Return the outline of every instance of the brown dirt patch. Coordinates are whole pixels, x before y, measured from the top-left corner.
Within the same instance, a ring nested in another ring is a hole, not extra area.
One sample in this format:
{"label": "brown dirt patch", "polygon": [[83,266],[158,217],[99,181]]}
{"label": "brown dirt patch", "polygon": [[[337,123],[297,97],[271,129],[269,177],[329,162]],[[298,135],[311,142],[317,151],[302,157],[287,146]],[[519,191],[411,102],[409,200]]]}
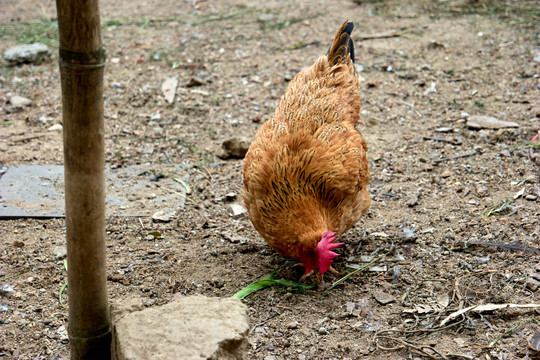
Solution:
{"label": "brown dirt patch", "polygon": [[[284,259],[272,251],[254,230],[247,217],[231,218],[228,204],[239,201],[241,189],[241,160],[220,160],[213,155],[223,140],[240,135],[252,138],[262,121],[268,120],[292,75],[324,54],[337,28],[346,18],[355,22],[354,36],[397,30],[399,37],[355,41],[357,62],[362,65],[362,130],[369,147],[373,206],[363,220],[344,236],[345,243],[335,267],[341,272],[381,248],[394,250],[378,265],[382,271],[365,272],[327,293],[319,289],[291,295],[278,289],[267,289],[249,296],[252,325],[250,359],[350,359],[364,356],[374,359],[426,358],[415,349],[424,344],[440,352],[503,359],[516,359],[534,355],[526,347],[527,337],[538,330],[538,311],[512,310],[466,315],[442,330],[437,324],[454,309],[481,303],[538,303],[539,256],[535,253],[479,243],[514,245],[525,250],[540,248],[539,147],[530,141],[539,129],[539,53],[537,2],[510,2],[508,6],[533,8],[528,12],[488,13],[478,10],[453,14],[421,2],[283,1],[270,0],[257,5],[242,1],[164,2],[114,1],[102,5],[104,43],[108,53],[105,92],[107,167],[137,164],[182,164],[190,175],[191,199],[175,221],[161,224],[148,218],[107,218],[108,285],[111,300],[134,294],[144,298],[147,306],[166,303],[177,293],[227,297],[276,268],[281,277],[296,281],[302,272],[284,266]],[[67,324],[67,309],[59,305],[58,292],[67,279],[62,259],[54,256],[54,249],[65,242],[64,219],[19,219],[0,221],[0,283],[14,287],[14,295],[0,298],[1,354],[14,359],[68,359],[69,350],[64,331]],[[62,133],[46,129],[62,120],[58,69],[55,54],[48,63],[0,68],[0,107],[14,94],[32,98],[33,105],[19,113],[0,112],[0,160],[5,164],[62,164]],[[25,41],[13,26],[34,27],[37,21],[54,26],[54,2],[43,2],[42,11],[31,1],[3,1],[0,49]],[[487,115],[519,123],[518,129],[472,131],[465,126],[463,113]],[[161,83],[169,76],[179,76],[178,102],[168,105],[160,93]],[[488,343],[517,324],[517,328],[487,349]],[[186,87],[193,77],[203,80],[199,88]],[[462,1],[460,9],[469,9],[482,2]],[[150,231],[163,233],[162,240],[148,237]],[[388,352],[376,346],[402,346]],[[524,188],[523,195],[514,200],[513,196]],[[433,82],[437,92],[427,92]],[[237,193],[235,200],[224,195]]]}

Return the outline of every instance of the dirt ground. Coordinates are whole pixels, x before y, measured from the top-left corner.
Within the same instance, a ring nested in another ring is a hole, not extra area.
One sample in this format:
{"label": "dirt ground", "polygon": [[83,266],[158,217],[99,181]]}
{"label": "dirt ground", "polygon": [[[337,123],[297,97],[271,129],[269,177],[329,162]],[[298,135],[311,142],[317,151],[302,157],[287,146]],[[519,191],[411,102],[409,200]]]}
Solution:
{"label": "dirt ground", "polygon": [[[529,337],[540,330],[538,309],[523,308],[464,313],[441,325],[443,319],[458,309],[480,304],[531,304],[540,302],[540,218],[539,141],[531,141],[540,129],[540,43],[538,37],[540,6],[537,1],[356,1],[220,1],[102,1],[103,43],[108,54],[105,84],[106,162],[109,168],[152,163],[157,169],[180,164],[189,176],[190,198],[172,222],[157,222],[147,217],[107,217],[108,283],[110,302],[133,295],[143,297],[146,307],[167,303],[176,293],[228,297],[275,269],[280,277],[297,282],[303,271],[291,267],[263,241],[244,214],[233,218],[229,205],[240,202],[242,159],[221,160],[215,155],[224,140],[241,135],[251,139],[262,122],[268,120],[293,75],[325,53],[338,27],[347,19],[352,20],[361,88],[363,125],[359,126],[368,144],[373,207],[345,237],[335,266],[341,276],[327,276],[319,288],[294,294],[282,288],[266,288],[247,297],[251,323],[249,359],[517,359],[531,359],[539,354],[528,347]],[[0,220],[0,286],[9,285],[14,291],[0,295],[0,356],[9,359],[69,359],[69,346],[66,333],[69,285],[58,303],[60,290],[67,280],[61,250],[66,238],[64,218]],[[52,47],[52,58],[38,65],[0,66],[0,161],[4,164],[62,164],[62,133],[48,128],[62,123],[54,1],[1,0],[0,49],[40,39]],[[467,115],[485,115],[520,124],[518,128],[474,130],[467,126]],[[387,254],[368,271],[361,272],[326,293],[324,287],[377,254]],[[172,75],[180,79],[174,104],[165,102],[160,85]],[[8,112],[8,99],[14,94],[32,99],[32,105],[19,112]],[[156,186],[132,200],[148,205],[164,189]]]}

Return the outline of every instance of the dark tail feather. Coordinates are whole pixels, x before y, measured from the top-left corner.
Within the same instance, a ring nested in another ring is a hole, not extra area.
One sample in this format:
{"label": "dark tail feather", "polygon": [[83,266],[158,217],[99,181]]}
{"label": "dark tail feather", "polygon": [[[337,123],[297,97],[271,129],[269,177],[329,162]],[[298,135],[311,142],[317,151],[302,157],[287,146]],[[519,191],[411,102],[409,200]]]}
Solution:
{"label": "dark tail feather", "polygon": [[335,65],[345,63],[348,61],[347,54],[349,54],[352,61],[354,62],[354,47],[353,42],[351,38],[351,34],[354,27],[353,23],[347,20],[341,27],[337,33],[327,55],[329,63],[332,65]]}

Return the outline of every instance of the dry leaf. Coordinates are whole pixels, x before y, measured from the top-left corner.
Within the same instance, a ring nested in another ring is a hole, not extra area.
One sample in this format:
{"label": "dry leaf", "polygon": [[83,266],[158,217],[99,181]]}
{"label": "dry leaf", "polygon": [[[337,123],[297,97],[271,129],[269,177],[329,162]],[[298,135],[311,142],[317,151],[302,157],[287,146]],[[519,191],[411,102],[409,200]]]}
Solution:
{"label": "dry leaf", "polygon": [[443,308],[446,308],[449,304],[450,302],[448,293],[445,293],[438,295],[436,301],[437,299],[437,303]]}
{"label": "dry leaf", "polygon": [[470,116],[467,120],[467,126],[474,129],[495,129],[510,128],[514,128],[519,127],[519,124],[515,122],[509,122],[500,120],[494,117],[486,116]]}
{"label": "dry leaf", "polygon": [[152,215],[152,219],[155,220],[165,222],[169,222],[173,220],[176,216],[177,215],[176,211],[168,211],[160,210]]}
{"label": "dry leaf", "polygon": [[513,197],[514,200],[517,199],[523,195],[525,191],[525,188],[522,188],[521,190],[516,193]]}
{"label": "dry leaf", "polygon": [[166,101],[169,103],[173,103],[176,91],[176,89],[178,85],[178,77],[168,77],[162,84],[161,89]]}
{"label": "dry leaf", "polygon": [[540,331],[538,331],[535,333],[530,337],[528,342],[531,349],[536,351],[540,351]]}

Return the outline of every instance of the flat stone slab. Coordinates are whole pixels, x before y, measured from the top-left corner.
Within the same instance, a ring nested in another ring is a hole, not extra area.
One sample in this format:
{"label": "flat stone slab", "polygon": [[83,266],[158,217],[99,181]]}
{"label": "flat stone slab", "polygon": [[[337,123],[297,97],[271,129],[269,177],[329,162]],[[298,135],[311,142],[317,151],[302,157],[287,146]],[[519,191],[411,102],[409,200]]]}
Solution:
{"label": "flat stone slab", "polygon": [[[106,189],[106,216],[151,216],[159,211],[172,212],[184,207],[185,203],[186,188],[173,179],[178,178],[187,183],[189,178],[181,166],[175,165],[146,164],[129,166],[107,170]],[[0,218],[12,218],[29,217],[40,218],[65,217],[64,188],[64,165],[14,165],[8,167],[5,173],[0,176]]]}
{"label": "flat stone slab", "polygon": [[29,44],[18,45],[14,47],[7,49],[4,53],[4,57],[10,64],[33,63],[39,62],[45,58],[50,56],[51,53],[49,49],[45,44],[41,43],[35,43]]}
{"label": "flat stone slab", "polygon": [[248,348],[247,336],[249,329],[249,325],[246,306],[238,299],[230,298],[210,298],[200,295],[180,297],[165,305],[139,310],[143,307],[140,300],[132,299],[112,305],[111,310],[113,329],[112,351],[114,360],[200,359],[243,359]]}

